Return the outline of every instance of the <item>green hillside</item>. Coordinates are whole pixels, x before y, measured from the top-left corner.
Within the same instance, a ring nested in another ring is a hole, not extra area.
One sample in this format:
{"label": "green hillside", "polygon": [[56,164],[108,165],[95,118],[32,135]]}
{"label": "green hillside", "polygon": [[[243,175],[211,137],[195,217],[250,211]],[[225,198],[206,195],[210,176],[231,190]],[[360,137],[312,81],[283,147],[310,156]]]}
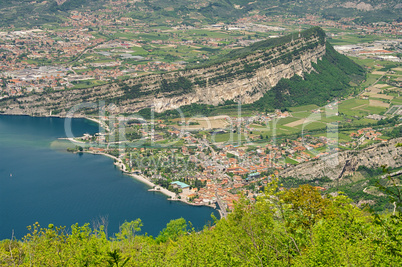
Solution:
{"label": "green hillside", "polygon": [[196,232],[182,219],[171,221],[156,238],[140,233],[141,221],[125,222],[120,228],[120,232],[113,237],[108,238],[103,227],[93,230],[87,225],[82,226],[74,225],[69,229],[50,225],[46,228],[41,228],[37,223],[29,228],[31,232],[21,240],[4,240],[0,242],[0,266],[7,266],[231,266],[400,266],[402,262],[402,216],[400,212],[400,197],[397,203],[398,210],[394,216],[388,214],[378,215],[360,209],[351,204],[351,200],[342,195],[337,196],[323,195],[315,188],[307,185],[285,191],[279,190],[277,184],[271,183],[263,194],[254,204],[243,198],[238,202],[234,211],[227,218],[217,221],[215,226],[206,228],[200,232]]}
{"label": "green hillside", "polygon": [[284,108],[310,104],[323,105],[326,101],[331,100],[337,97],[343,97],[354,92],[354,88],[351,86],[351,82],[357,84],[364,79],[365,70],[345,56],[338,53],[334,49],[328,42],[326,45],[326,53],[322,60],[312,65],[317,72],[305,73],[303,78],[297,75],[289,79],[281,79],[278,84],[265,94],[264,97],[252,104],[262,110],[270,110],[274,108]]}

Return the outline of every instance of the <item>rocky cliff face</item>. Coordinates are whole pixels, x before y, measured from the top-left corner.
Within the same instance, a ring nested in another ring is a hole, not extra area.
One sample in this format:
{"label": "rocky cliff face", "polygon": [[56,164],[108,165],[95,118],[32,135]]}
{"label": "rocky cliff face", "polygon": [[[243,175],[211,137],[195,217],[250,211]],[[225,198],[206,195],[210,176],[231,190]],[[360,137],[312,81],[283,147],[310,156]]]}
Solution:
{"label": "rocky cliff face", "polygon": [[393,168],[402,166],[402,147],[396,147],[396,144],[402,142],[402,138],[391,139],[388,143],[382,143],[374,145],[358,151],[348,151],[337,153],[325,158],[305,163],[288,168],[284,170],[280,173],[280,176],[285,177],[292,177],[307,180],[311,180],[317,178],[321,178],[325,176],[333,180],[340,179],[345,176],[351,174],[358,169],[359,166],[365,166],[371,168],[377,168],[386,165]]}
{"label": "rocky cliff face", "polygon": [[283,44],[267,49],[263,49],[232,59],[202,67],[189,70],[144,76],[122,82],[86,89],[81,89],[53,92],[40,95],[34,95],[0,101],[0,112],[10,114],[46,115],[53,114],[65,116],[72,107],[83,102],[90,102],[97,103],[101,100],[115,104],[118,108],[114,111],[128,113],[135,112],[148,107],[154,107],[157,112],[169,110],[194,103],[217,105],[227,100],[240,100],[244,103],[252,103],[262,97],[265,92],[277,84],[281,78],[290,78],[295,75],[302,75],[306,72],[314,71],[312,64],[323,57],[326,51],[325,40],[322,36],[314,35],[306,37],[301,37]]}
{"label": "rocky cliff face", "polygon": [[[325,54],[325,45],[317,45],[314,49],[307,50],[297,59],[293,59],[290,63],[268,64],[261,59],[264,53],[258,53],[245,59],[238,59],[226,65],[219,72],[219,68],[214,67],[197,74],[208,77],[208,81],[217,75],[222,74],[233,68],[236,70],[244,68],[243,62],[248,62],[249,66],[258,62],[262,66],[255,71],[251,77],[239,76],[229,82],[225,82],[214,84],[209,84],[205,87],[196,86],[194,93],[183,96],[154,98],[155,111],[159,112],[176,108],[193,103],[199,103],[215,105],[220,104],[227,100],[241,100],[242,103],[252,103],[261,98],[265,92],[273,87],[283,78],[290,78],[297,74],[302,76],[304,72],[309,72],[313,71],[312,62],[317,63]],[[286,52],[290,53],[304,46],[298,46],[290,45]],[[273,58],[279,58],[283,53],[274,50]],[[315,39],[309,41],[313,43],[318,41]],[[214,75],[209,75],[209,73],[214,73]]]}

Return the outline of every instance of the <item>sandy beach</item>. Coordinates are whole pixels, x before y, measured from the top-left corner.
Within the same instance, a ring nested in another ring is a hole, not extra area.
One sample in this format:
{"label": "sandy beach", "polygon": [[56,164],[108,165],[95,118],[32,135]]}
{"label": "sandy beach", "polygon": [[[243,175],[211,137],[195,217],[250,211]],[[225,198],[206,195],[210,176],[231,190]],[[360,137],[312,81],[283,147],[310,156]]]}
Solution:
{"label": "sandy beach", "polygon": [[83,117],[86,119],[94,122],[98,124],[108,132],[110,131],[109,126],[104,122],[98,119],[87,117]]}
{"label": "sandy beach", "polygon": [[178,200],[180,199],[176,198],[176,194],[164,188],[159,186],[154,186],[156,187],[147,191],[155,192],[159,192],[165,195],[170,197],[170,200]]}
{"label": "sandy beach", "polygon": [[139,181],[151,187],[150,191],[158,192],[162,193],[167,196],[171,197],[171,200],[176,200],[176,194],[166,189],[156,185],[147,179],[146,178],[145,176],[131,173],[126,171],[126,167],[120,159],[106,153],[98,152],[91,152],[87,151],[84,153],[88,153],[98,155],[102,155],[106,156],[115,160],[115,165],[119,167],[125,174],[130,176]]}
{"label": "sandy beach", "polygon": [[136,179],[137,180],[141,181],[142,183],[146,184],[151,187],[153,187],[151,188],[155,187],[155,184],[150,181],[143,176],[141,175],[126,173],[130,176]]}
{"label": "sandy beach", "polygon": [[147,191],[155,192],[159,192],[171,198],[169,199],[171,200],[179,200],[176,198],[176,194],[166,189],[156,185],[144,177],[145,176],[135,174],[131,174],[127,173],[127,174],[136,179],[148,185],[152,188]]}
{"label": "sandy beach", "polygon": [[76,140],[73,138],[57,138],[60,140],[67,140],[73,143],[83,144],[87,144],[85,142]]}

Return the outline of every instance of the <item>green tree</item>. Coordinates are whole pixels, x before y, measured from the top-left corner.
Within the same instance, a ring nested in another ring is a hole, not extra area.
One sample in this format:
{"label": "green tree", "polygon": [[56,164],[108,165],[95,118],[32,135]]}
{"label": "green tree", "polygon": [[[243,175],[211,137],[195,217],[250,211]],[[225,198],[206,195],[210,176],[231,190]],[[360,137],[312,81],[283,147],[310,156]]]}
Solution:
{"label": "green tree", "polygon": [[120,232],[116,234],[116,238],[121,241],[126,240],[130,242],[132,242],[134,239],[136,233],[141,231],[141,227],[143,226],[141,219],[137,219],[137,220],[129,222],[125,221],[120,227]]}
{"label": "green tree", "polygon": [[172,220],[166,225],[166,229],[165,227],[160,233],[156,239],[157,243],[166,242],[170,240],[173,241],[177,241],[178,238],[183,235],[187,232],[187,224],[184,218],[179,218],[181,219]]}

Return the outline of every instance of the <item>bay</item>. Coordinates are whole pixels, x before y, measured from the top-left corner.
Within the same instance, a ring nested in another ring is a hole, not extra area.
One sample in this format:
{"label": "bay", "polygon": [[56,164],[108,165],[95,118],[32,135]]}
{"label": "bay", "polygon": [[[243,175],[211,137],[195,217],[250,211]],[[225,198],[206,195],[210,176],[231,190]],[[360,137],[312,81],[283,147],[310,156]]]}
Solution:
{"label": "bay", "polygon": [[[11,238],[13,231],[15,237],[21,238],[28,233],[27,226],[37,222],[45,228],[51,223],[57,226],[70,226],[76,223],[80,224],[89,223],[93,226],[104,217],[108,223],[108,236],[118,232],[119,226],[125,221],[131,221],[140,218],[144,225],[140,233],[155,236],[163,229],[170,220],[182,217],[189,221],[199,230],[211,221],[211,214],[219,216],[216,210],[206,207],[195,207],[179,202],[168,201],[164,195],[156,192],[148,192],[149,187],[138,181],[124,174],[113,165],[113,160],[104,156],[87,154],[79,155],[66,152],[66,144],[57,139],[61,137],[66,137],[63,118],[42,118],[23,116],[14,116],[0,115],[0,240]],[[73,119],[73,132],[77,137],[86,133],[93,134],[99,131],[97,125],[84,119]]]}

